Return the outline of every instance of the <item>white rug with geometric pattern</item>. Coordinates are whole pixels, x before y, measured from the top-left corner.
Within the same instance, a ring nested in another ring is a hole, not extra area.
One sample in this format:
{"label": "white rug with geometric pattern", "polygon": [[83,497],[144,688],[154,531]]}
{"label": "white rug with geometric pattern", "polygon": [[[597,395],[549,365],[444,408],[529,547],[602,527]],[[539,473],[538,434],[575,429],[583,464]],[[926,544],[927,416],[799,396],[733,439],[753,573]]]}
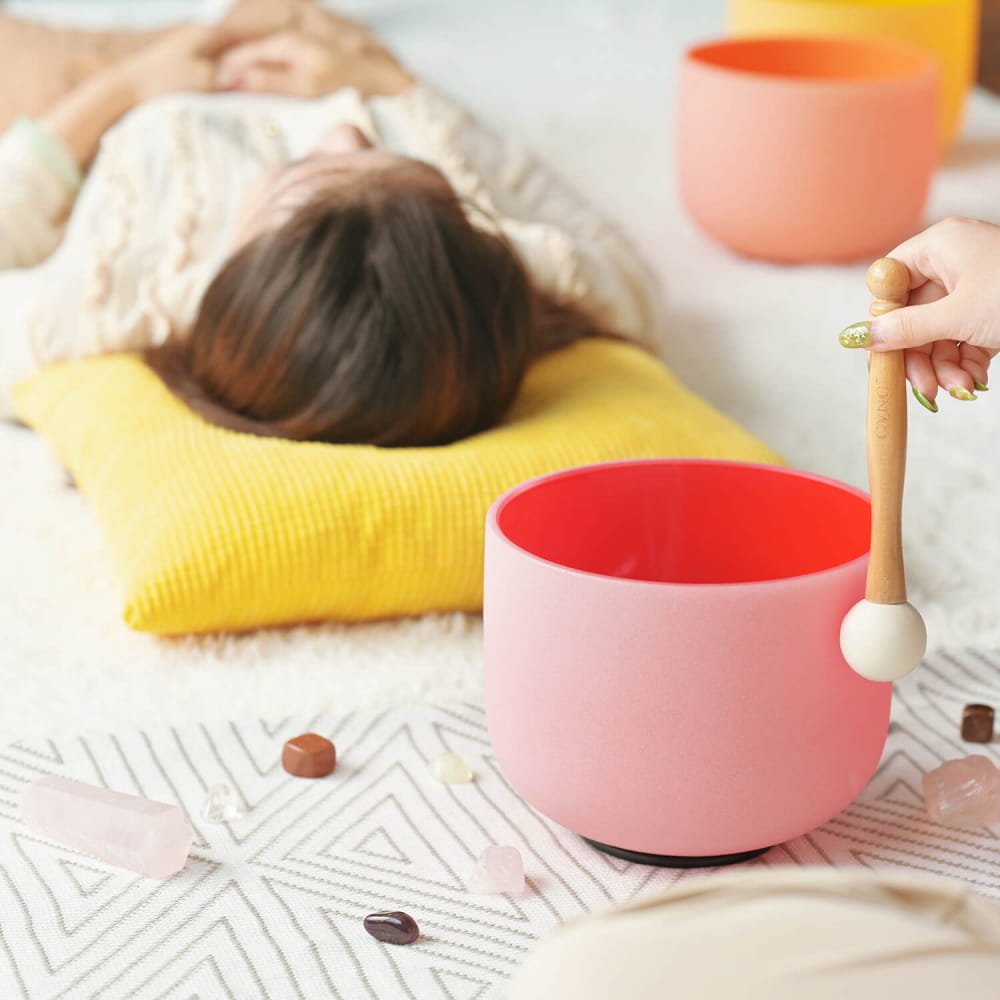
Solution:
{"label": "white rug with geometric pattern", "polygon": [[[230,998],[380,1000],[495,1000],[538,936],[565,919],[685,879],[711,876],[710,870],[672,871],[637,866],[602,855],[530,809],[506,784],[490,752],[481,709],[459,704],[379,713],[244,722],[16,744],[0,752],[0,998],[207,999]],[[880,769],[858,801],[818,831],[771,850],[751,865],[815,864],[905,867],[960,878],[985,895],[1000,898],[1000,840],[994,830],[962,831],[935,825],[921,807],[920,776],[946,759],[984,752],[1000,762],[997,746],[965,745],[958,736],[962,705],[973,700],[1000,704],[1000,655],[966,650],[932,657],[898,686],[887,747]],[[197,834],[186,870],[163,882],[136,877],[35,837],[18,820],[17,800],[26,783],[43,774],[59,774],[185,806]],[[493,843],[516,845],[523,853],[529,889],[519,898],[469,895],[464,885],[479,852]],[[283,741],[310,729],[334,738],[340,759],[334,775],[314,781],[289,777],[279,765]],[[361,927],[366,912],[405,909],[420,923],[422,936],[416,945],[397,948],[374,941]],[[232,785],[246,812],[223,826],[205,823],[199,815],[206,789],[217,781]],[[447,749],[461,754],[477,774],[469,785],[443,786],[431,778],[424,762]]]}

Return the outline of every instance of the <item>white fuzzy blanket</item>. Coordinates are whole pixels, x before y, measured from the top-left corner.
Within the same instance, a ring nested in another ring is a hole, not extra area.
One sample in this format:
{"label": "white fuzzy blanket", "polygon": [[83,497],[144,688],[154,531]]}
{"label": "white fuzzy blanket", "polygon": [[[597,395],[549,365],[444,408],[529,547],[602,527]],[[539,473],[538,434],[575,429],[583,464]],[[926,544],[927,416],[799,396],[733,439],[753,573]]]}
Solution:
{"label": "white fuzzy blanket", "polygon": [[[473,0],[357,0],[339,6],[372,22],[417,73],[458,96],[490,123],[524,140],[621,224],[647,254],[665,285],[671,327],[665,357],[687,383],[782,452],[792,464],[864,486],[864,359],[837,346],[836,333],[848,322],[863,318],[868,302],[862,267],[781,267],[734,258],[697,232],[680,208],[672,172],[673,83],[679,54],[687,44],[724,32],[723,4],[656,0],[506,0],[498,5]],[[476,617],[450,615],[364,626],[328,625],[231,637],[161,640],[133,633],[119,622],[119,595],[91,512],[48,457],[44,443],[26,430],[2,425],[0,436],[0,742],[65,729],[99,730],[218,718],[279,717],[287,712],[384,705],[444,697],[477,698],[480,684],[481,626]],[[938,415],[911,409],[906,532],[910,594],[927,619],[932,646],[1000,646],[1000,378],[996,390],[972,404],[945,399]],[[927,219],[962,213],[1000,222],[1000,99],[975,94],[962,142],[950,153],[935,183]],[[4,5],[14,13],[94,24],[146,23],[197,9],[196,2],[22,2]]]}

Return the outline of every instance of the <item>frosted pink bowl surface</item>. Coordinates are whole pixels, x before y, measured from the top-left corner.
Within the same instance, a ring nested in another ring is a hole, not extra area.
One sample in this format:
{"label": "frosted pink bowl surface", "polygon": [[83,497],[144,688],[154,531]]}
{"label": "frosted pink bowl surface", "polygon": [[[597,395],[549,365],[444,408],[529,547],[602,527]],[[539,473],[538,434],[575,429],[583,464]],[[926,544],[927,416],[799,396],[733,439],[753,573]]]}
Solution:
{"label": "frosted pink bowl surface", "polygon": [[820,826],[856,798],[879,762],[888,727],[891,685],[866,681],[849,668],[839,650],[839,627],[845,612],[863,596],[871,513],[866,494],[833,480],[779,467],[710,460],[664,459],[588,465],[529,480],[499,497],[488,514],[485,553],[485,694],[489,731],[498,761],[516,790],[542,813],[580,835],[615,848],[652,854],[701,857],[753,851],[785,841]]}
{"label": "frosted pink bowl surface", "polygon": [[690,48],[681,63],[677,88],[677,178],[686,211],[705,233],[739,254],[787,263],[870,260],[883,255],[923,227],[923,208],[937,158],[938,67],[931,56],[919,48],[872,38],[728,38]]}

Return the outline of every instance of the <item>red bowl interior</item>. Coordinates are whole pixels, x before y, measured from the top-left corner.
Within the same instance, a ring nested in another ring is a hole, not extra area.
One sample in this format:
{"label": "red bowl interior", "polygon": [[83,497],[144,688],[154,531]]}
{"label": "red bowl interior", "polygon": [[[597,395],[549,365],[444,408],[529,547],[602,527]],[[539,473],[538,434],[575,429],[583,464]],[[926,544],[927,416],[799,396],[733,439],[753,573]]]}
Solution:
{"label": "red bowl interior", "polygon": [[870,506],[866,494],[830,479],[776,467],[713,461],[656,460],[603,464],[568,470],[516,488],[497,507],[497,527],[511,543],[539,558],[580,571],[621,578],[683,584],[720,584],[770,580],[819,572],[859,558],[869,550]]}

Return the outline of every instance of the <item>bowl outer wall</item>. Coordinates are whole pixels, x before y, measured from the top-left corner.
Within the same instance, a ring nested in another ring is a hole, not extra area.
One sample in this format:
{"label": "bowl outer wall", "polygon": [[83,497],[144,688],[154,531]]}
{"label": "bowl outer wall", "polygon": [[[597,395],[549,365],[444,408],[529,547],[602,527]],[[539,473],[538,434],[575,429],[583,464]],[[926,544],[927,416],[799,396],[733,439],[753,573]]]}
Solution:
{"label": "bowl outer wall", "polygon": [[681,197],[689,214],[708,235],[740,254],[782,262],[851,261],[878,257],[922,228],[922,215],[937,157],[935,118],[937,77],[929,64],[926,72],[909,78],[864,82],[835,82],[782,78],[730,70],[687,59],[681,65],[677,95],[677,167]]}
{"label": "bowl outer wall", "polygon": [[892,685],[866,681],[849,669],[839,650],[839,625],[846,611],[863,596],[867,556],[806,576],[751,584],[675,585],[603,577],[557,566],[528,554],[503,536],[496,521],[503,497],[492,507],[487,521],[484,612],[486,713],[490,736],[501,768],[524,800],[573,832],[612,846],[654,854],[697,856],[735,853],[776,844],[812,830],[847,806],[865,786],[878,764],[888,727]]}

